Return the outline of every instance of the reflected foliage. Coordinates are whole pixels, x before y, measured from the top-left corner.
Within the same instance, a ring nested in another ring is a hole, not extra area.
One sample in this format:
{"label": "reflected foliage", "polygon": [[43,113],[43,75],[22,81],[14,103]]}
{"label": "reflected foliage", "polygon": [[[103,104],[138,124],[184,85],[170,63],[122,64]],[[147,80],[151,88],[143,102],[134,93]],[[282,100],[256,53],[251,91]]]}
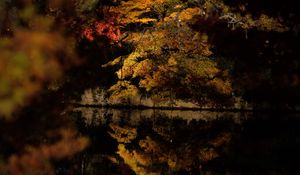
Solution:
{"label": "reflected foliage", "polygon": [[[195,124],[199,126],[190,127],[192,126],[190,124],[186,125],[181,121],[176,119],[172,121],[158,121],[152,125],[156,128],[152,132],[151,136],[144,136],[140,135],[141,139],[137,141],[137,144],[134,142],[129,145],[119,144],[118,149],[119,149],[118,153],[124,160],[133,170],[137,174],[169,174],[172,172],[176,173],[191,172],[196,173],[201,171],[200,167],[206,164],[207,162],[212,161],[217,158],[222,154],[222,150],[226,148],[226,145],[230,142],[232,133],[224,131],[219,131],[215,135],[210,132],[215,127],[214,124],[205,128],[201,127],[201,124]],[[200,133],[202,129],[202,134],[207,133],[211,134],[206,138]],[[154,131],[156,130],[162,131],[159,134]],[[191,132],[197,130],[197,134],[195,134]],[[134,149],[131,149],[132,145],[136,145]],[[170,124],[166,124],[165,122],[170,122]],[[181,124],[180,128],[176,127]],[[185,136],[182,136],[184,132]]]}
{"label": "reflected foliage", "polygon": [[[98,135],[98,139],[102,138],[106,138],[110,148],[104,149],[95,148],[88,151],[89,157],[87,161],[87,167],[91,166],[92,169],[86,169],[84,173],[97,173],[105,170],[102,166],[93,165],[93,162],[98,161],[110,162],[112,169],[106,169],[104,173],[111,174],[117,169],[129,169],[136,174],[178,174],[187,173],[198,174],[202,172],[204,167],[215,161],[226,154],[232,140],[240,136],[233,131],[238,130],[241,126],[230,119],[225,119],[207,121],[203,120],[195,120],[188,121],[179,117],[172,118],[166,113],[155,113],[148,117],[141,115],[137,121],[132,119],[133,115],[127,119],[123,114],[125,111],[112,118],[112,115],[105,115],[99,118],[102,121],[96,123],[87,121],[86,126],[85,133],[93,134],[92,128],[98,128],[102,136]],[[99,159],[98,155],[108,155],[104,158]],[[97,145],[96,139],[93,145]],[[82,113],[82,118],[86,113]],[[126,174],[126,171],[120,174]],[[109,137],[104,136],[109,134]],[[76,120],[83,120],[79,118]],[[98,151],[102,152],[99,154]]]}
{"label": "reflected foliage", "polygon": [[[269,119],[277,115],[273,113],[252,113],[246,114],[215,113],[218,117],[214,120],[214,113],[197,113],[200,115],[211,115],[208,120],[201,118],[189,120],[179,117],[171,117],[173,111],[157,112],[150,116],[145,116],[140,110],[141,117],[134,117],[134,113],[131,113],[129,118],[126,117],[126,109],[119,113],[115,110],[113,115],[109,115],[110,111],[101,110],[108,115],[101,116],[97,122],[86,123],[85,133],[93,135],[96,128],[99,134],[94,141],[93,148],[86,152],[86,157],[87,167],[84,172],[87,174],[97,174],[101,172],[108,174],[182,174],[245,174],[243,173],[270,174],[274,173],[283,174],[294,174],[291,172],[299,172],[296,169],[299,158],[298,142],[299,136],[296,134],[299,130],[297,126],[299,123],[298,114],[290,114],[289,121],[283,121],[286,119]],[[98,143],[97,139],[101,140],[105,139],[106,144],[105,148]],[[81,121],[85,121],[85,113],[80,114],[76,113]],[[238,115],[239,121],[234,121],[234,115]],[[250,118],[243,120],[244,115]],[[266,119],[260,119],[263,115]],[[255,118],[257,114],[259,118]],[[289,122],[293,120],[293,124]]]}

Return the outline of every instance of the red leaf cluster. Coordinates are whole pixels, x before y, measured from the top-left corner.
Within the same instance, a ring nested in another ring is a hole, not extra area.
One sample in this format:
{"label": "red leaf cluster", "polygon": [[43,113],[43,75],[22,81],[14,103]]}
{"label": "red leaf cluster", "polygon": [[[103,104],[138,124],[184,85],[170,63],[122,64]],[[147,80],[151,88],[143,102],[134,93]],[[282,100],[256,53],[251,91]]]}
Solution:
{"label": "red leaf cluster", "polygon": [[88,27],[89,28],[85,28],[82,33],[83,38],[84,37],[91,42],[92,41],[94,40],[93,32],[92,28]]}
{"label": "red leaf cluster", "polygon": [[111,40],[111,41],[115,42],[119,42],[121,38],[119,37],[121,36],[120,27],[115,25],[115,23],[113,22],[107,22],[109,23],[101,22],[96,22],[95,28],[96,32],[97,35],[101,36],[105,36]]}
{"label": "red leaf cluster", "polygon": [[98,37],[106,37],[112,45],[114,43],[119,43],[121,39],[120,25],[115,22],[115,17],[111,16],[107,21],[95,22],[92,26],[84,28],[82,32],[82,37],[87,39],[87,40],[91,42],[95,40]]}

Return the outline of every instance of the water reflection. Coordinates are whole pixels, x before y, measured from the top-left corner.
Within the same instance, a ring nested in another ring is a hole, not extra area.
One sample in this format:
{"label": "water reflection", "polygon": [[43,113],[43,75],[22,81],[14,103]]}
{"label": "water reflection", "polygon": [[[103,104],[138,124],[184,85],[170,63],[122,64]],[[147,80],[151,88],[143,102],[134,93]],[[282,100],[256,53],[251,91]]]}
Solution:
{"label": "water reflection", "polygon": [[[91,147],[76,160],[78,161],[73,164],[80,164],[80,173],[85,174],[181,174],[243,174],[246,172],[252,174],[272,174],[272,172],[287,174],[291,171],[294,173],[298,171],[299,153],[297,146],[300,146],[300,137],[296,134],[299,130],[296,124],[300,124],[297,118],[287,120],[275,119],[270,120],[266,119],[262,119],[258,121],[253,113],[216,112],[208,111],[178,111],[156,110],[125,110],[109,109],[87,108],[76,108],[72,114],[73,119],[76,121],[80,132],[89,136],[92,142]],[[288,151],[294,151],[290,154]]]}
{"label": "water reflection", "polygon": [[115,123],[121,122],[126,122],[130,125],[139,125],[140,121],[146,118],[150,118],[150,119],[154,120],[158,117],[164,116],[170,119],[175,118],[179,118],[188,122],[195,120],[199,120],[208,121],[217,120],[221,118],[231,119],[236,123],[240,122],[247,119],[247,117],[251,116],[251,113],[247,112],[242,113],[234,112],[226,112],[204,111],[182,110],[170,110],[148,109],[141,110],[137,109],[127,109],[129,110],[124,109],[104,108],[80,107],[74,109],[74,112],[80,112],[85,121],[86,125],[98,125],[101,123],[105,123],[108,117],[111,121]]}
{"label": "water reflection", "polygon": [[72,115],[82,133],[89,135],[93,143],[84,156],[84,162],[80,162],[83,166],[83,174],[187,174],[198,174],[204,171],[206,166],[211,162],[223,156],[227,151],[233,138],[238,137],[241,123],[249,117],[249,113],[220,112],[202,111],[179,111],[157,110],[124,110],[110,109],[88,108],[77,108]]}

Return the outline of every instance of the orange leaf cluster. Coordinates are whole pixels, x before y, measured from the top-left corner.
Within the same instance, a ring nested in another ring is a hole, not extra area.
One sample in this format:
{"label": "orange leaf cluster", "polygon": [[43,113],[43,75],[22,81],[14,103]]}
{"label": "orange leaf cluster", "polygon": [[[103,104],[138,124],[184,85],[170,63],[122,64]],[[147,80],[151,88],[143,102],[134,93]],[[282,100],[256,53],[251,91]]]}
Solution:
{"label": "orange leaf cluster", "polygon": [[112,45],[114,43],[119,43],[121,39],[121,35],[120,26],[116,21],[116,17],[114,16],[112,16],[108,18],[107,21],[98,21],[94,23],[91,27],[87,27],[82,30],[82,37],[86,38],[87,40],[91,42],[95,40],[98,37],[106,37]]}

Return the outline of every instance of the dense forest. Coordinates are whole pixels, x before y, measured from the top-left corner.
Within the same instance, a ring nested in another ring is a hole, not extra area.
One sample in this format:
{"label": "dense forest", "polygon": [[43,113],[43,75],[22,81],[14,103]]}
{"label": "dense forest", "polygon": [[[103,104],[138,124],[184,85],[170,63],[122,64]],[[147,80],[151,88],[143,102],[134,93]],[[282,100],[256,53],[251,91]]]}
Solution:
{"label": "dense forest", "polygon": [[[57,174],[58,164],[77,156],[95,142],[84,134],[83,130],[78,127],[78,120],[68,115],[87,89],[101,87],[105,92],[106,106],[132,108],[155,107],[160,103],[167,103],[170,109],[179,101],[195,105],[198,109],[246,111],[281,111],[298,112],[300,104],[300,61],[299,57],[300,39],[300,13],[296,1],[260,0],[0,0],[0,174]],[[209,123],[182,127],[193,128],[200,132],[216,132],[226,130],[222,135],[211,138],[202,136],[217,149],[233,137],[224,125]],[[166,146],[156,151],[157,161],[179,171],[180,166],[165,157],[164,151],[176,148]],[[153,138],[145,137],[138,144],[145,152],[149,153],[158,148]],[[139,159],[139,155],[134,153],[136,162],[128,161],[136,174],[152,174],[138,167],[139,164],[147,166],[151,164]],[[119,153],[125,161],[132,156],[125,147],[126,140],[119,141],[122,134],[110,134],[120,142]],[[199,148],[200,153],[209,160],[213,159],[216,153],[211,149],[205,151]],[[129,141],[137,137],[136,128],[126,128]],[[182,129],[169,137],[181,137],[180,131],[187,132],[194,138],[192,129]],[[124,127],[110,125],[106,126],[116,132],[123,132]],[[189,152],[182,156],[182,162],[189,163],[188,158],[194,154]],[[152,106],[140,105],[142,99],[151,100]],[[184,145],[184,141],[178,141],[177,145]],[[162,125],[170,121],[161,120]]]}

